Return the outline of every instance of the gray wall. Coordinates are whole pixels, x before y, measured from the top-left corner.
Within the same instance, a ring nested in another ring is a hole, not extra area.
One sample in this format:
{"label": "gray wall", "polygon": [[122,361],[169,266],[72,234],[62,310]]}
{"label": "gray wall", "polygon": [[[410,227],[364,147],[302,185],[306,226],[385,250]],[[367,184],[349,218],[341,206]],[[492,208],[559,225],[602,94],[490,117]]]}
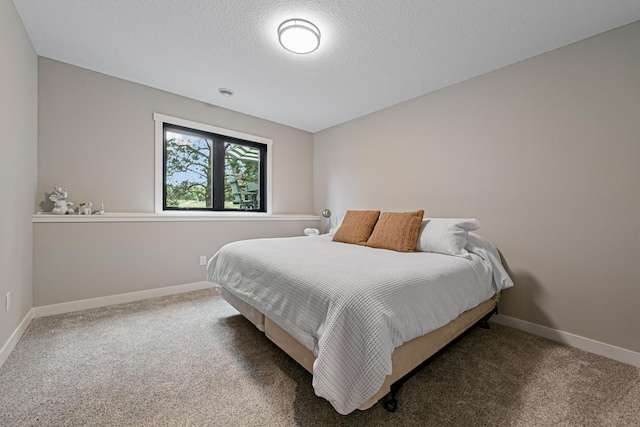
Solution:
{"label": "gray wall", "polygon": [[224,244],[234,241],[254,238],[294,236],[303,235],[304,227],[318,227],[318,221],[291,221],[258,220],[254,221],[85,223],[34,223],[34,306],[41,306],[196,282],[206,281],[206,267],[199,265],[199,257],[205,254],[208,259]]}
{"label": "gray wall", "polygon": [[634,351],[640,351],[639,278],[637,267],[640,248],[640,21],[597,36],[314,134],[314,211],[327,207],[338,215],[348,209],[379,208],[385,210],[412,210],[424,208],[427,216],[476,217],[482,222],[480,231],[502,250],[517,285],[504,293],[501,313]]}
{"label": "gray wall", "polygon": [[[39,58],[39,93],[38,198],[35,211],[42,210],[41,203],[54,186],[66,187],[72,202],[91,201],[95,205],[104,202],[107,212],[150,213],[154,212],[154,112],[225,128],[272,139],[273,214],[312,214],[312,137],[310,133],[210,105],[204,103],[45,58]],[[318,227],[317,220],[252,221],[89,223],[34,223],[34,305],[40,306],[196,282],[205,280],[205,269],[198,264],[199,255],[211,256],[227,241],[259,237],[301,235],[304,227]]]}
{"label": "gray wall", "polygon": [[112,212],[154,212],[154,112],[272,139],[273,199],[272,213],[277,214],[310,214],[312,207],[312,135],[307,132],[232,111],[152,88],[41,57],[39,61],[39,89],[38,204],[35,211],[42,211],[39,203],[45,200],[45,192],[50,192],[55,185],[67,188],[70,201],[104,202],[106,210]]}
{"label": "gray wall", "polygon": [[[2,135],[0,140],[0,198],[5,204],[0,210],[0,349],[5,344],[32,306],[32,231],[31,216],[36,195],[37,103],[37,56],[11,0],[0,0],[0,111]],[[9,312],[5,312],[5,294],[11,291],[12,307]]]}

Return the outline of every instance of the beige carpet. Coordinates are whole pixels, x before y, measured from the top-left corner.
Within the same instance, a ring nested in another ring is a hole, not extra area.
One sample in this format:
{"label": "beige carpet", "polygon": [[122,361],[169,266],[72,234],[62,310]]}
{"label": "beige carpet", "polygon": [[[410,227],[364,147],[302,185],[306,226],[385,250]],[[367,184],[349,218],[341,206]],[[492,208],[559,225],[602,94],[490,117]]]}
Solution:
{"label": "beige carpet", "polygon": [[398,396],[398,411],[390,414],[379,405],[341,417],[326,401],[314,395],[309,374],[284,354],[226,303],[207,290],[197,292],[44,318],[35,319],[0,371],[0,426],[293,426],[331,425],[504,426],[640,426],[640,370],[505,327],[495,326],[490,330],[477,329],[405,384]]}

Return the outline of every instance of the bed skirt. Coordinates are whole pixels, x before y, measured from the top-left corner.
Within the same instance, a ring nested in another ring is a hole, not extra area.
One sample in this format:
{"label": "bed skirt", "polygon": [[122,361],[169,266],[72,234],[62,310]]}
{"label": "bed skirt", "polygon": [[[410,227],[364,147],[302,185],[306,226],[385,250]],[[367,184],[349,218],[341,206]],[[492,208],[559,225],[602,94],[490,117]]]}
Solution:
{"label": "bed skirt", "polygon": [[[358,409],[365,410],[371,407],[390,392],[392,384],[399,380],[458,337],[494,310],[496,305],[495,297],[483,302],[474,308],[464,312],[455,319],[440,328],[405,343],[395,349],[392,355],[392,373],[388,375],[379,391],[367,401],[360,405]],[[301,344],[293,337],[269,318],[249,304],[241,300],[223,288],[222,297],[261,331],[280,348],[308,371],[313,374],[313,364],[315,360],[313,353]]]}

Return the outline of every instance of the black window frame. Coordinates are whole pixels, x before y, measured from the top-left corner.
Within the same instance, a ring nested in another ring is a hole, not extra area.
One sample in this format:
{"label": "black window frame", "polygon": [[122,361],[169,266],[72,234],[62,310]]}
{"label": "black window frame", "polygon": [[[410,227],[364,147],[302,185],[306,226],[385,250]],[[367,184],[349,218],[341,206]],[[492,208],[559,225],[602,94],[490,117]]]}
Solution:
{"label": "black window frame", "polygon": [[[196,129],[167,122],[162,122],[162,211],[180,211],[229,212],[241,214],[246,213],[267,213],[267,164],[268,148],[267,144]],[[212,189],[212,207],[175,207],[167,206],[167,129],[190,134],[200,135],[204,138],[212,140]],[[258,149],[259,153],[259,201],[257,209],[233,209],[225,208],[225,143],[232,143]]]}

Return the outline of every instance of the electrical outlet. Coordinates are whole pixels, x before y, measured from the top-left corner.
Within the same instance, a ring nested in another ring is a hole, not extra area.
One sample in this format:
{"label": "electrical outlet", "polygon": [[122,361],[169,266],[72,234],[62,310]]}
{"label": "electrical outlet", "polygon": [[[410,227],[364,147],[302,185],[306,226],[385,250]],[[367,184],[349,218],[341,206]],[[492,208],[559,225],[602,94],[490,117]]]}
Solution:
{"label": "electrical outlet", "polygon": [[11,292],[8,292],[6,295],[6,311],[9,311],[11,303]]}
{"label": "electrical outlet", "polygon": [[201,266],[205,266],[207,263],[207,257],[205,256],[200,256],[200,264]]}

